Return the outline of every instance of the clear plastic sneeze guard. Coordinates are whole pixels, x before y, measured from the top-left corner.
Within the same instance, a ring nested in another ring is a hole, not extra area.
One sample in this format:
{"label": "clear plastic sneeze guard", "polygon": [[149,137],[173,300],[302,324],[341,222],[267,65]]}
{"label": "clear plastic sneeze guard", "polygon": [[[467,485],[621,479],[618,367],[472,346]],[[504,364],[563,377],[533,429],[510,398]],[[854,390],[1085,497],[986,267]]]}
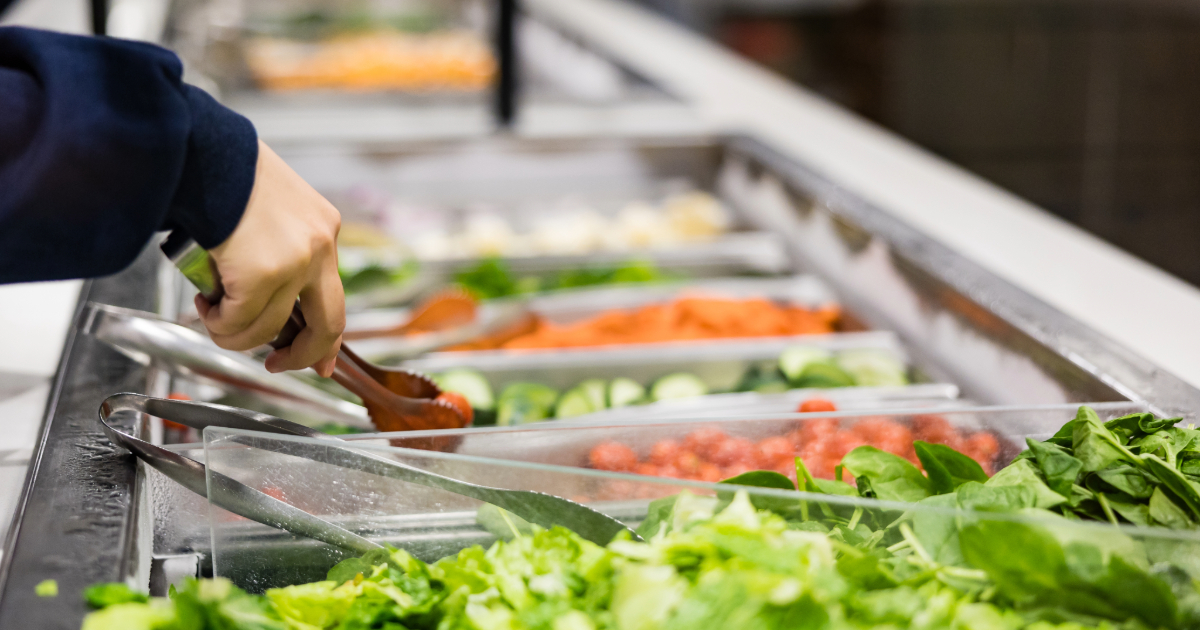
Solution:
{"label": "clear plastic sneeze guard", "polygon": [[[586,468],[590,451],[599,444],[621,442],[643,457],[657,441],[708,429],[750,439],[784,435],[832,417],[844,428],[883,418],[906,426],[922,415],[911,411],[892,414],[790,414],[786,417],[692,422],[671,421],[598,426],[558,425],[522,430],[477,430],[358,436],[335,442],[211,427],[205,431],[205,456],[209,475],[223,474],[371,540],[401,548],[426,561],[434,561],[472,545],[488,545],[507,532],[508,524],[492,507],[479,511],[483,503],[442,489],[386,478],[337,464],[338,453],[350,448],[388,457],[401,464],[465,482],[502,489],[539,491],[579,502],[636,527],[645,519],[650,501],[686,490],[698,496],[714,496],[729,487],[688,479],[668,479]],[[214,572],[252,591],[322,579],[329,568],[350,554],[342,550],[244,519],[209,504]],[[998,469],[1023,448],[1024,437],[1046,438],[1074,415],[1074,406],[1058,405],[1032,408],[982,408],[937,412],[954,430],[992,433],[999,444],[993,462]],[[751,488],[751,494],[804,506],[809,514],[830,512],[848,515],[859,509],[876,523],[891,523],[912,506],[904,508],[866,500]],[[1124,529],[1122,535],[1166,545],[1194,547],[1200,571],[1200,537],[1169,532]],[[1146,409],[1136,403],[1101,403],[1093,406],[1105,420]],[[998,518],[1008,523],[1012,517],[970,516],[970,520]],[[1073,530],[1074,525],[1056,521],[1053,526]],[[930,519],[946,515],[933,509]]]}
{"label": "clear plastic sneeze guard", "polygon": [[[644,536],[728,510],[725,522],[744,529],[772,522],[811,544],[838,572],[873,571],[886,564],[899,582],[947,587],[981,602],[1009,601],[1025,615],[1077,615],[1088,626],[1107,619],[1118,622],[1140,620],[1147,627],[1190,627],[1197,613],[1190,604],[1197,596],[1194,579],[1200,578],[1200,533],[1069,520],[1037,507],[1006,513],[962,510],[965,493],[938,495],[917,504],[765,488],[744,488],[744,498],[729,486],[547,465],[534,458],[519,461],[392,447],[363,440],[345,443],[209,428],[204,436],[211,484],[214,473],[228,475],[370,539],[398,547],[427,562],[532,531],[519,520],[475,500],[419,484],[399,482],[343,467],[330,452],[317,457],[332,463],[319,463],[302,456],[323,448],[341,452],[351,448],[387,456],[404,465],[482,485],[551,493],[572,499],[620,519]],[[323,579],[325,572],[348,553],[237,518],[212,506],[210,513],[215,572],[252,591]],[[1042,435],[1053,428],[1036,419],[1067,420],[1064,408],[1042,414],[1025,410],[1031,423],[1021,428]],[[602,431],[628,439],[625,427],[546,431],[560,435]],[[1012,416],[1004,410],[993,417],[975,410],[975,419],[985,422]],[[440,436],[446,439],[432,446],[455,448],[462,436]],[[1101,418],[1111,418],[1130,409],[1098,409]]]}

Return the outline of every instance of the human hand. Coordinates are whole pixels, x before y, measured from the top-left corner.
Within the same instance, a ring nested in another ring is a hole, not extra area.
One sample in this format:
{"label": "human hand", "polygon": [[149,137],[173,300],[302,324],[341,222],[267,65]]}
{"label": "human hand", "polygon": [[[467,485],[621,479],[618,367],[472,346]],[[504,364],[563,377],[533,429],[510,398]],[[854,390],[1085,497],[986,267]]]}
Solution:
{"label": "human hand", "polygon": [[248,350],[273,340],[287,321],[298,296],[307,325],[289,346],[273,351],[266,359],[267,370],[274,372],[312,367],[323,376],[331,376],[345,325],[344,291],[338,274],[336,240],[340,225],[340,213],[286,164],[278,155],[260,141],[255,181],[244,214],[229,239],[209,251],[220,276],[225,295],[214,305],[198,294],[195,303],[204,324],[216,345],[231,350]]}

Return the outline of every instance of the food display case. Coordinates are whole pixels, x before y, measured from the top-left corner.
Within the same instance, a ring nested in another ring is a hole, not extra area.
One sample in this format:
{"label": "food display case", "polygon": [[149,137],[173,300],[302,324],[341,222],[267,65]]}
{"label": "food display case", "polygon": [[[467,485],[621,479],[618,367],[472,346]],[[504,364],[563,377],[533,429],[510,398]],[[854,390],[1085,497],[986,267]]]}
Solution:
{"label": "food display case", "polygon": [[[914,440],[937,427],[989,471],[1010,462],[1028,438],[1046,439],[1085,402],[1104,419],[1145,411],[1194,419],[1200,391],[873,204],[868,197],[773,149],[770,138],[749,134],[534,137],[517,134],[403,143],[355,138],[283,141],[273,146],[298,172],[343,210],[349,237],[343,245],[346,279],[367,270],[384,280],[348,294],[350,331],[402,323],[427,299],[451,286],[474,291],[483,325],[515,308],[558,328],[692,297],[761,302],[771,308],[831,312],[825,329],[785,334],[746,332],[604,344],[471,347],[473,339],[381,337],[350,341],[363,354],[443,379],[467,369],[489,389],[495,426],[428,433],[346,435],[347,443],[211,429],[202,434],[147,416],[123,415],[112,419],[123,431],[208,464],[208,471],[271,491],[344,528],[430,560],[505,536],[479,513],[479,500],[328,464],[342,448],[362,449],[428,472],[508,490],[535,490],[578,500],[636,528],[646,518],[650,500],[679,492],[724,496],[712,482],[737,474],[747,462],[717,454],[686,472],[654,455],[657,445],[717,431],[738,444],[771,442],[777,448],[802,448],[791,436],[818,421],[834,420],[846,444],[872,444],[868,430],[884,422]],[[222,352],[192,328],[189,285],[153,246],[125,272],[86,283],[57,375],[26,487],[0,565],[0,627],[76,628],[87,608],[75,595],[92,583],[120,580],[160,595],[185,576],[224,576],[251,590],[318,579],[346,552],[223,513],[106,440],[96,413],[102,400],[114,393],[174,394],[272,413],[310,426],[371,431],[366,412],[349,393],[309,376],[267,375],[256,355]],[[324,28],[348,28],[352,17],[273,13],[266,4],[182,2],[175,15],[174,45],[220,85],[229,103],[263,111],[369,102],[407,108],[479,97],[479,88],[435,89],[381,79],[366,96],[308,78],[269,72],[337,52]],[[397,30],[450,26],[483,38],[487,6],[465,2],[428,4],[445,12],[393,20]],[[529,383],[553,389],[555,398],[537,417],[500,421],[505,390]],[[807,497],[806,506],[895,517],[907,507],[856,498]],[[1199,545],[1190,534],[1169,536],[1144,528],[1126,533],[1160,559]],[[847,382],[807,381],[782,358],[794,349],[847,376]],[[696,397],[654,396],[655,385],[686,372]],[[601,402],[559,415],[569,395],[598,382]],[[850,374],[853,355],[893,370],[885,382]],[[50,607],[32,587],[50,578],[66,596]],[[546,25],[529,22],[530,40],[566,47]],[[613,443],[631,463],[614,468],[596,451]],[[827,398],[838,410],[798,412],[813,397]],[[617,75],[635,93],[663,93],[629,75]],[[642,392],[615,405],[618,380]],[[403,47],[414,42],[361,39],[351,45]],[[757,487],[749,500],[797,497]],[[1076,525],[1075,536],[1091,535],[1100,526]],[[834,474],[827,457],[813,473]],[[616,274],[623,265],[637,265],[634,275]]]}

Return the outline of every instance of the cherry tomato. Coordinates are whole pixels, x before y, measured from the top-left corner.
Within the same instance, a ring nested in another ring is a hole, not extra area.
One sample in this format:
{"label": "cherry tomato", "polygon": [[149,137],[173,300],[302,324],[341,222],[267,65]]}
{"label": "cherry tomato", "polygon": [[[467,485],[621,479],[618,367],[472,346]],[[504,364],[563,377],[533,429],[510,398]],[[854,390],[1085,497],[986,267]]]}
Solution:
{"label": "cherry tomato", "polygon": [[837,411],[836,404],[829,400],[821,398],[811,398],[801,403],[797,410],[801,413],[826,412],[833,412]]}
{"label": "cherry tomato", "polygon": [[463,416],[468,427],[473,421],[473,410],[469,402],[466,397],[456,392],[444,391],[435,398],[450,404]]}
{"label": "cherry tomato", "polygon": [[758,448],[764,458],[769,465],[773,465],[778,463],[782,460],[786,460],[786,463],[790,463],[795,456],[797,448],[788,438],[781,436],[766,438],[758,443]]}
{"label": "cherry tomato", "polygon": [[707,482],[716,482],[723,479],[720,467],[710,463],[705,462],[700,465],[696,474],[696,479]]}
{"label": "cherry tomato", "polygon": [[682,451],[682,447],[678,441],[672,440],[663,440],[653,445],[650,451],[649,461],[657,465],[665,465],[674,463]]}
{"label": "cherry tomato", "polygon": [[729,438],[720,444],[709,459],[714,463],[721,466],[729,466],[738,460],[753,465],[760,456],[754,443],[744,438]]}
{"label": "cherry tomato", "polygon": [[638,464],[637,456],[629,446],[615,442],[605,442],[594,447],[589,455],[589,462],[594,469],[613,471],[630,471]]}
{"label": "cherry tomato", "polygon": [[713,454],[720,445],[730,437],[717,428],[706,428],[695,431],[684,438],[683,448],[692,452],[703,458],[711,460]]}
{"label": "cherry tomato", "polygon": [[802,445],[808,442],[821,439],[826,438],[838,432],[840,424],[839,420],[832,418],[816,418],[803,421],[799,429],[800,443]]}
{"label": "cherry tomato", "polygon": [[640,463],[635,465],[632,472],[639,475],[652,476],[660,476],[660,468],[654,464],[648,463]]}
{"label": "cherry tomato", "polygon": [[686,474],[693,474],[698,471],[703,462],[699,456],[692,452],[687,450],[681,450],[673,462],[674,467]]}

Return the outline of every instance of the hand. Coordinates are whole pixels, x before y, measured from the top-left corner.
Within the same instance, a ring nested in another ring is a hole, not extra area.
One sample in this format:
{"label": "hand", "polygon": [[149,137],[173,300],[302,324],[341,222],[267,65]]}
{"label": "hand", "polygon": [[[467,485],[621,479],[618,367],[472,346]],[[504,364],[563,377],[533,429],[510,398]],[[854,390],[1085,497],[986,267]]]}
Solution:
{"label": "hand", "polygon": [[344,290],[338,274],[336,240],[340,225],[340,213],[288,166],[278,155],[260,141],[255,181],[246,209],[235,230],[225,242],[210,250],[224,288],[224,295],[215,306],[197,294],[196,307],[213,341],[223,349],[246,350],[268,343],[278,334],[286,322],[298,296],[307,325],[290,346],[273,351],[266,359],[267,370],[274,372],[312,367],[323,376],[331,376],[345,324]]}

